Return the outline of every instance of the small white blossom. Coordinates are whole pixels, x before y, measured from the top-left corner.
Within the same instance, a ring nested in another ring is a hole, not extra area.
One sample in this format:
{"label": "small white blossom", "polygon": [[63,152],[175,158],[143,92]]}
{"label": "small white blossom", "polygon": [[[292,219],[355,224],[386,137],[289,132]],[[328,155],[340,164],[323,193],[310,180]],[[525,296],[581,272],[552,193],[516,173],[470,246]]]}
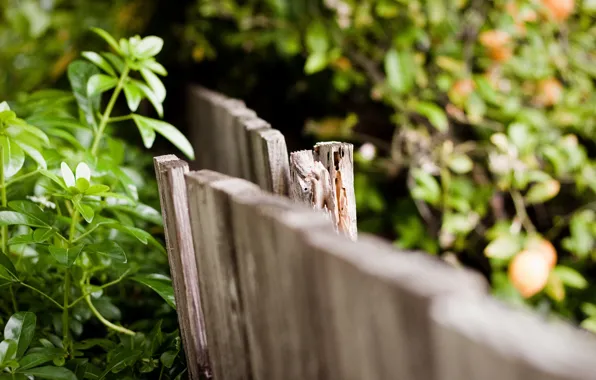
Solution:
{"label": "small white blossom", "polygon": [[67,187],[74,187],[76,184],[75,177],[72,171],[68,165],[64,162],[61,163],[61,168],[62,176]]}
{"label": "small white blossom", "polygon": [[76,178],[69,166],[65,162],[61,162],[61,170],[62,176],[67,187],[76,187],[76,180],[83,178],[90,182],[91,173],[89,168],[87,164],[83,162],[79,163],[76,168]]}
{"label": "small white blossom", "polygon": [[27,198],[33,202],[40,204],[45,207],[48,208],[54,209],[56,208],[56,204],[50,201],[47,197],[43,196],[37,197],[39,196],[27,196]]}
{"label": "small white blossom", "polygon": [[371,143],[365,143],[360,147],[359,152],[362,158],[367,161],[370,161],[375,158],[376,154],[376,147]]}

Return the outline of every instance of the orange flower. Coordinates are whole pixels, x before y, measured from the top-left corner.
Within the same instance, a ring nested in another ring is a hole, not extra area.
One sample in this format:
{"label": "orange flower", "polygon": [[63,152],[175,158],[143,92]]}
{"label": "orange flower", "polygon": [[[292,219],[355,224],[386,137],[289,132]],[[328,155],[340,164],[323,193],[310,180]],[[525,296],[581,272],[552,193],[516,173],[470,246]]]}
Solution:
{"label": "orange flower", "polygon": [[503,62],[507,60],[511,57],[512,53],[512,49],[508,45],[511,39],[511,37],[507,32],[498,30],[490,30],[488,31],[482,32],[479,37],[480,43],[488,50],[490,58],[498,62]]}
{"label": "orange flower", "polygon": [[537,96],[535,100],[537,104],[548,107],[557,104],[562,99],[563,93],[563,87],[561,83],[555,78],[551,78],[540,81],[538,85],[538,92]]}
{"label": "orange flower", "polygon": [[564,21],[573,13],[575,6],[575,0],[542,0],[542,3],[556,21]]}

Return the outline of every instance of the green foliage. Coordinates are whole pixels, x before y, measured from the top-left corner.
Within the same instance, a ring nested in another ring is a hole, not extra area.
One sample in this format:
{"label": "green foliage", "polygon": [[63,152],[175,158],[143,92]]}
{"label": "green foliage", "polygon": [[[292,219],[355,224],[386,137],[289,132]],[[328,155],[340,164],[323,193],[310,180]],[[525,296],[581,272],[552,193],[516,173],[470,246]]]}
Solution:
{"label": "green foliage", "polygon": [[[360,228],[386,234],[388,222],[399,247],[425,250],[447,257],[458,256],[462,262],[471,263],[489,273],[495,294],[514,302],[548,306],[552,310],[595,331],[596,315],[579,307],[596,302],[589,284],[595,263],[596,221],[593,208],[596,197],[596,164],[593,140],[596,122],[594,80],[596,73],[589,63],[592,55],[589,42],[594,37],[594,7],[588,2],[505,0],[492,2],[464,1],[341,0],[244,2],[232,0],[197,0],[191,10],[199,20],[188,25],[185,32],[192,42],[194,59],[215,58],[214,44],[269,58],[273,49],[281,61],[302,62],[304,70],[303,87],[330,77],[329,85],[349,99],[359,99],[361,108],[377,110],[373,103],[381,103],[391,117],[380,121],[396,125],[391,143],[369,136],[366,122],[347,125],[335,116],[308,123],[306,130],[322,138],[375,143],[380,153],[356,155],[359,169],[355,179]],[[541,293],[523,301],[508,270],[515,256],[526,249],[546,251],[551,242],[559,263],[551,271]],[[221,26],[216,36],[212,25],[221,20],[232,21],[235,27]],[[537,238],[543,246],[531,245]]]}
{"label": "green foliage", "polygon": [[[22,97],[10,107],[6,102],[0,103],[0,288],[0,318],[5,326],[3,340],[0,344],[0,371],[14,379],[41,379],[180,378],[186,371],[180,357],[180,342],[176,326],[171,280],[166,276],[167,262],[163,245],[149,231],[160,231],[161,218],[155,207],[156,182],[146,179],[151,158],[113,136],[113,132],[126,122],[129,127],[138,126],[147,148],[151,147],[157,133],[169,140],[191,159],[194,154],[191,145],[175,127],[163,121],[135,114],[140,102],[146,98],[162,116],[166,91],[159,77],[168,74],[154,58],[163,48],[163,40],[154,36],[116,40],[103,29],[93,29],[112,48],[111,52],[84,52],[85,60],[74,60],[67,69],[72,92],[45,90]],[[119,116],[113,116],[119,98],[126,98],[129,112]],[[142,319],[138,307],[153,309],[148,322]],[[159,320],[169,321],[166,328]]]}
{"label": "green foliage", "polygon": [[75,59],[83,47],[87,49],[99,46],[98,41],[92,41],[89,32],[91,26],[101,27],[118,35],[142,31],[147,20],[152,11],[152,4],[144,1],[134,0],[115,0],[93,1],[61,0],[48,1],[30,0],[0,0],[0,44],[2,48],[0,55],[0,99],[14,96],[19,92],[28,92],[43,88],[59,80],[70,62]]}

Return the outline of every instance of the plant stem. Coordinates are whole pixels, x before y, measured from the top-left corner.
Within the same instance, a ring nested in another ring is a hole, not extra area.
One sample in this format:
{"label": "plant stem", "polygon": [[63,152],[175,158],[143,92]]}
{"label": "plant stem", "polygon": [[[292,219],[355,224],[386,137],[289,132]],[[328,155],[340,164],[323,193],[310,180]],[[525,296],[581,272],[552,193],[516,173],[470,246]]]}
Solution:
{"label": "plant stem", "polygon": [[[64,288],[63,311],[62,319],[63,335],[63,343],[64,347],[68,347],[67,346],[69,334],[69,296],[71,284],[70,285],[71,279],[70,268],[66,267],[64,275]],[[75,238],[76,228],[78,221],[79,212],[75,207],[73,210],[69,234],[69,244],[71,247]]]}
{"label": "plant stem", "polygon": [[103,317],[95,307],[92,303],[90,295],[88,295],[84,297],[84,298],[89,307],[93,313],[105,326],[121,333],[133,336],[136,334],[135,332],[120,326],[118,326],[112,323]]}
{"label": "plant stem", "polygon": [[59,308],[62,310],[63,308],[63,306],[61,305],[51,297],[42,291],[34,287],[23,282],[19,282],[19,284],[25,287],[38,293],[43,296],[49,300]]}
{"label": "plant stem", "polygon": [[86,297],[99,290],[101,290],[114,285],[122,281],[130,271],[130,269],[129,269],[124,273],[117,279],[111,282],[105,284],[97,288],[93,292],[89,292],[84,294],[78,298],[76,299],[68,305],[69,308],[72,307],[82,300]]}
{"label": "plant stem", "polygon": [[[7,207],[7,195],[5,182],[4,159],[3,147],[0,145],[0,189],[1,205],[3,209]],[[1,229],[1,248],[3,253],[7,255],[8,227],[7,225],[3,225]]]}
{"label": "plant stem", "polygon": [[18,311],[18,306],[15,295],[14,290],[12,284],[9,287],[10,292],[12,301],[13,308],[15,313],[19,312]]}
{"label": "plant stem", "polygon": [[63,344],[65,348],[67,345],[69,334],[69,307],[68,309],[70,286],[70,269],[66,267],[64,278],[64,290],[63,313],[62,318],[63,340]]}
{"label": "plant stem", "polygon": [[526,207],[524,202],[523,197],[520,192],[516,190],[512,190],[510,194],[511,194],[517,214],[520,218],[522,224],[528,233],[532,234],[536,232],[536,229],[530,219],[526,211]]}
{"label": "plant stem", "polygon": [[110,118],[111,113],[115,105],[117,99],[124,85],[124,82],[128,76],[129,70],[130,70],[128,66],[125,66],[115,89],[109,101],[105,111],[101,118],[97,133],[95,136],[93,144],[92,143],[91,154],[94,156],[96,156],[99,145],[106,127]]}
{"label": "plant stem", "polygon": [[125,121],[128,120],[132,119],[132,115],[127,115],[125,116],[113,117],[108,120],[110,123],[115,122]]}
{"label": "plant stem", "polygon": [[38,169],[36,170],[31,172],[12,179],[12,180],[6,182],[2,187],[6,186],[7,187],[13,184],[33,176],[39,173],[41,171]]}

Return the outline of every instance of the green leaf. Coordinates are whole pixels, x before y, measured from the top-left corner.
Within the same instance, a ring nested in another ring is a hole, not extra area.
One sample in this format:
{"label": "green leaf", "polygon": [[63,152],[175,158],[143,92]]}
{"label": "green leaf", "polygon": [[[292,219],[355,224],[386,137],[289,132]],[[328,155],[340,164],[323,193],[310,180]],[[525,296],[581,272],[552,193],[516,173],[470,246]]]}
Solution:
{"label": "green leaf", "polygon": [[314,52],[309,55],[305,64],[304,71],[307,74],[313,74],[322,70],[327,66],[327,57],[325,52]]}
{"label": "green leaf", "polygon": [[43,348],[43,349],[27,355],[22,358],[19,362],[19,367],[18,372],[21,372],[25,370],[39,366],[52,360],[60,358],[64,356],[64,350],[57,348]]}
{"label": "green leaf", "polygon": [[138,118],[135,118],[133,114],[133,119],[135,122],[142,138],[144,145],[148,150],[152,147],[156,137],[156,133],[154,129],[149,126],[145,123],[141,122],[138,121]]}
{"label": "green leaf", "polygon": [[116,243],[112,241],[103,241],[105,242],[88,245],[84,248],[86,252],[94,253],[106,256],[111,258],[122,263],[126,263],[127,259],[125,254],[121,247]]}
{"label": "green leaf", "polygon": [[123,87],[128,106],[131,112],[137,111],[143,96],[143,94],[140,89],[136,86],[134,82],[129,82]]}
{"label": "green leaf", "polygon": [[137,126],[142,125],[142,127],[152,129],[166,138],[191,160],[194,160],[194,150],[191,144],[181,132],[172,125],[162,121],[141,116],[134,114],[133,118]]}
{"label": "green leaf", "polygon": [[167,368],[171,368],[172,367],[175,360],[179,353],[179,351],[166,351],[160,356],[160,360],[163,365]]}
{"label": "green leaf", "polygon": [[423,200],[431,204],[436,205],[440,201],[441,193],[439,184],[435,178],[430,174],[422,170],[418,169],[414,169],[412,173],[417,185],[412,191],[413,198]]}
{"label": "green leaf", "polygon": [[33,232],[28,234],[14,236],[8,240],[8,245],[33,244],[40,244],[45,242],[51,238],[54,234],[55,230],[48,228],[39,228]]}
{"label": "green leaf", "polygon": [[151,88],[145,84],[136,80],[132,80],[135,84],[154,107],[160,117],[163,117],[163,107],[162,103],[158,98]]}
{"label": "green leaf", "polygon": [[161,80],[151,71],[147,69],[141,69],[140,72],[143,77],[156,96],[157,100],[163,103],[166,97],[166,90]]}
{"label": "green leaf", "polygon": [[494,240],[486,247],[484,252],[487,257],[501,259],[508,259],[512,257],[520,251],[521,247],[521,243],[519,238],[515,236],[510,235],[506,235],[498,238]]}
{"label": "green leaf", "polygon": [[121,73],[124,71],[125,65],[125,64],[121,57],[118,56],[112,53],[106,52],[108,53],[101,53],[101,55],[107,59],[116,69],[117,71]]}
{"label": "green leaf", "polygon": [[0,367],[2,367],[12,360],[16,359],[16,354],[18,349],[18,345],[16,341],[7,338],[0,343]]}
{"label": "green leaf", "polygon": [[163,65],[162,65],[153,59],[143,60],[142,64],[144,67],[162,76],[166,76],[167,72]]}
{"label": "green leaf", "polygon": [[98,195],[106,193],[110,191],[110,187],[106,185],[97,184],[91,186],[85,190],[85,195],[90,195],[90,196],[94,195]]}
{"label": "green leaf", "polygon": [[25,154],[31,158],[37,163],[39,168],[46,169],[47,169],[47,164],[41,152],[31,146],[21,142],[17,141],[16,140],[16,144],[22,149]]}
{"label": "green leaf", "polygon": [[449,124],[448,120],[444,111],[438,106],[433,103],[427,102],[420,102],[415,105],[414,110],[418,113],[426,117],[429,121],[435,128],[441,132],[445,132],[448,130]]}
{"label": "green leaf", "polygon": [[73,201],[74,206],[88,223],[92,223],[95,214],[93,209],[91,206],[81,203],[82,202]]}
{"label": "green leaf", "polygon": [[18,274],[16,269],[10,258],[3,253],[0,253],[0,278],[5,278],[10,281],[17,280],[18,282]]}
{"label": "green leaf", "polygon": [[151,238],[151,234],[141,229],[134,227],[121,224],[117,222],[108,224],[109,227],[115,229],[135,238],[139,240],[142,244],[147,244],[150,238]]}
{"label": "green leaf", "polygon": [[4,338],[7,339],[14,340],[17,344],[16,358],[22,357],[32,341],[35,332],[36,320],[36,315],[31,312],[19,312],[12,315],[6,325],[4,331]]}
{"label": "green leaf", "polygon": [[592,318],[585,319],[585,320],[581,322],[580,327],[589,331],[596,333],[596,317],[590,317]]}
{"label": "green leaf", "polygon": [[47,170],[40,170],[40,174],[41,174],[46,177],[53,181],[53,182],[57,184],[63,189],[67,188],[66,187],[64,182],[63,179],[62,179],[53,173]]}
{"label": "green leaf", "polygon": [[399,94],[404,94],[411,90],[411,89],[414,84],[414,64],[411,52],[407,50],[400,51],[399,53],[394,47],[387,52],[384,63],[388,84],[391,89]]}
{"label": "green leaf", "polygon": [[306,32],[306,44],[309,52],[313,53],[316,52],[321,53],[325,53],[329,49],[329,45],[327,33],[327,30],[322,22],[315,20],[310,23]]}
{"label": "green leaf", "polygon": [[118,83],[118,79],[104,74],[95,74],[88,80],[87,87],[87,92],[89,96],[95,96],[100,94],[115,87]]}
{"label": "green leaf", "polygon": [[103,372],[98,379],[99,380],[103,379],[113,370],[127,365],[127,363],[134,362],[142,353],[141,351],[123,350],[115,355],[110,361]]}
{"label": "green leaf", "polygon": [[162,50],[164,42],[162,38],[155,36],[149,36],[142,39],[140,43],[136,45],[135,50],[136,56],[142,58],[147,58],[152,57],[158,54]]}
{"label": "green leaf", "polygon": [[566,286],[575,288],[580,289],[585,289],[588,285],[587,281],[580,273],[573,269],[568,267],[559,265],[555,267],[553,271],[561,280]]}
{"label": "green leaf", "polygon": [[45,226],[50,227],[54,220],[53,216],[54,214],[43,211],[38,205],[30,201],[20,200],[18,201],[12,201],[8,203],[9,207],[14,210],[29,217],[41,226]]}
{"label": "green leaf", "polygon": [[138,204],[133,206],[127,205],[112,205],[107,207],[113,210],[117,210],[129,213],[143,220],[159,225],[163,225],[162,217],[160,212],[153,208],[147,205],[142,204]]}
{"label": "green leaf", "polygon": [[2,149],[3,158],[4,162],[4,174],[6,178],[10,178],[20,171],[24,164],[25,158],[24,150],[13,141],[5,136],[0,136],[0,146]]}
{"label": "green leaf", "polygon": [[85,118],[87,125],[93,127],[97,127],[97,122],[95,118],[95,111],[99,111],[99,96],[89,96],[87,86],[90,78],[99,73],[99,70],[96,66],[89,62],[80,60],[76,60],[69,65],[68,70],[68,77],[77,103]]}
{"label": "green leaf", "polygon": [[71,267],[81,253],[84,246],[83,244],[68,248],[63,248],[49,245],[48,249],[50,253],[58,263],[62,265],[67,267]]}
{"label": "green leaf", "polygon": [[117,53],[122,54],[122,52],[116,40],[106,31],[102,29],[93,27],[95,28],[91,28],[91,30],[97,34],[105,40]]}
{"label": "green leaf", "polygon": [[36,220],[26,215],[17,212],[9,211],[0,211],[0,226],[7,225],[25,225],[33,227],[46,227],[47,225]]}
{"label": "green leaf", "polygon": [[114,70],[107,60],[96,52],[88,51],[82,52],[82,56],[86,58],[92,62],[107,73],[114,77],[118,76]]}
{"label": "green leaf", "polygon": [[168,304],[171,307],[175,310],[176,308],[174,293],[171,280],[167,277],[159,274],[151,274],[147,275],[141,275],[133,277],[132,280],[133,280],[147,286],[152,289],[162,297]]}
{"label": "green leaf", "polygon": [[473,168],[473,163],[471,159],[467,155],[463,154],[455,154],[450,157],[448,165],[451,170],[456,173],[460,174],[464,174],[470,172]]}
{"label": "green leaf", "polygon": [[553,179],[541,182],[540,182],[533,185],[527,193],[525,197],[526,201],[530,204],[542,203],[547,201],[555,197],[559,192],[560,188],[560,184],[556,179]]}
{"label": "green leaf", "polygon": [[34,376],[39,379],[60,380],[77,380],[75,374],[66,368],[63,367],[46,366],[42,367],[34,368],[22,371],[25,375]]}

